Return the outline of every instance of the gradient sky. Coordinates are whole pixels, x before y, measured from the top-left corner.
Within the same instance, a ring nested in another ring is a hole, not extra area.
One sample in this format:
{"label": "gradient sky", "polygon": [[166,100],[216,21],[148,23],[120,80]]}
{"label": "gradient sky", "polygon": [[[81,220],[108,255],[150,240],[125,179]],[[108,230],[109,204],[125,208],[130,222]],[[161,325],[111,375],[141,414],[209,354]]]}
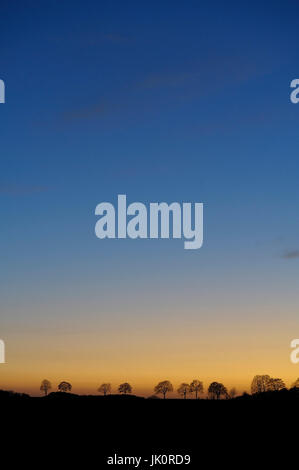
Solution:
{"label": "gradient sky", "polygon": [[[7,363],[0,366],[0,387],[38,394],[40,381],[47,377],[55,386],[63,379],[71,381],[74,391],[93,393],[102,382],[112,382],[114,389],[122,380],[131,382],[136,393],[150,394],[157,381],[170,379],[175,386],[198,377],[207,385],[214,379],[242,391],[249,388],[252,377],[259,372],[283,378],[288,385],[299,376],[299,367],[290,363],[290,341],[298,336],[299,217],[298,212],[299,192],[298,177],[299,105],[290,103],[290,80],[299,78],[298,57],[299,6],[297,1],[204,2],[196,1],[129,2],[85,1],[1,2],[0,29],[0,77],[6,83],[6,103],[0,105],[0,202],[1,208],[0,337],[6,341]],[[204,202],[204,246],[199,250],[183,250],[183,240],[98,240],[94,234],[96,204],[103,201],[116,202],[117,194],[127,194],[128,202],[183,201]]]}

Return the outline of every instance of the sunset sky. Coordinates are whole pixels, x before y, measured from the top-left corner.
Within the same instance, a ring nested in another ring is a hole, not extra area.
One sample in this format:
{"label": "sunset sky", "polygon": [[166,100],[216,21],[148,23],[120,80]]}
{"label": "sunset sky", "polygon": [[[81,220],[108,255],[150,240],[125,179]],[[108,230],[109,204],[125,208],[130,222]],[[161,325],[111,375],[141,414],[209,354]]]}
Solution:
{"label": "sunset sky", "polygon": [[[253,375],[266,373],[284,379],[289,386],[299,375],[299,365],[290,363],[290,340],[299,337],[298,305],[299,245],[299,157],[299,106],[290,102],[290,81],[299,77],[298,54],[299,9],[297,1],[204,2],[196,1],[129,2],[86,1],[2,2],[0,20],[0,77],[6,84],[6,104],[0,104],[0,204],[1,208],[0,289],[0,336],[6,343],[6,364],[0,364],[0,389],[13,389],[38,395],[41,379],[48,378],[55,387],[63,379],[71,382],[75,393],[95,393],[101,382],[111,382],[114,391],[121,382],[130,381],[136,394],[150,395],[158,381],[169,379],[177,389],[178,384],[201,378],[206,388],[213,379],[240,390],[249,390]],[[127,194],[128,202],[204,202],[204,244],[200,250],[183,250],[183,240],[100,240],[94,235],[96,205],[104,200],[116,204],[118,194]]]}

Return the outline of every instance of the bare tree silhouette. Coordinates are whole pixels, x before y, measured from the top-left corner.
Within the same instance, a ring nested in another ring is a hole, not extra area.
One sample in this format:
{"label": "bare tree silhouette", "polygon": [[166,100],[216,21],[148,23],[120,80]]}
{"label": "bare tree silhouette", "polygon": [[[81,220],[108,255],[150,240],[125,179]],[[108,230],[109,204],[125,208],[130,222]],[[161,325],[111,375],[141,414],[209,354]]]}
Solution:
{"label": "bare tree silhouette", "polygon": [[221,397],[222,396],[228,397],[228,395],[226,387],[221,383],[216,382],[212,382],[209,387],[208,390],[208,392],[211,398],[219,400]]}
{"label": "bare tree silhouette", "polygon": [[154,389],[155,394],[162,394],[164,399],[166,398],[166,394],[173,391],[173,387],[170,381],[166,380],[164,381],[162,381],[157,384]]}
{"label": "bare tree silhouette", "polygon": [[190,391],[190,385],[186,383],[182,383],[177,390],[178,394],[182,396],[185,400],[186,399],[187,393],[191,392]]}
{"label": "bare tree silhouette", "polygon": [[127,394],[131,394],[132,392],[132,388],[130,384],[128,383],[123,383],[122,385],[121,383],[118,389],[119,393],[126,395]]}
{"label": "bare tree silhouette", "polygon": [[52,387],[51,382],[49,380],[45,379],[41,382],[40,391],[42,391],[45,395],[45,397],[48,393],[48,392]]}
{"label": "bare tree silhouette", "polygon": [[195,379],[195,380],[192,381],[190,385],[190,393],[196,392],[195,393],[195,398],[197,399],[199,394],[203,393],[203,382],[200,381]]}
{"label": "bare tree silhouette", "polygon": [[267,389],[267,390],[272,391],[277,391],[282,390],[286,388],[285,384],[283,380],[279,378],[270,378],[268,382]]}
{"label": "bare tree silhouette", "polygon": [[270,378],[270,376],[268,375],[256,375],[253,379],[251,385],[251,393],[254,394],[266,392],[268,389]]}
{"label": "bare tree silhouette", "polygon": [[98,388],[98,392],[103,393],[104,396],[106,396],[108,392],[109,393],[111,394],[111,384],[109,383],[104,383]]}
{"label": "bare tree silhouette", "polygon": [[63,381],[58,385],[58,390],[61,392],[70,392],[72,390],[72,386],[69,382]]}
{"label": "bare tree silhouette", "polygon": [[237,394],[237,391],[235,387],[233,387],[229,392],[229,397],[233,399]]}

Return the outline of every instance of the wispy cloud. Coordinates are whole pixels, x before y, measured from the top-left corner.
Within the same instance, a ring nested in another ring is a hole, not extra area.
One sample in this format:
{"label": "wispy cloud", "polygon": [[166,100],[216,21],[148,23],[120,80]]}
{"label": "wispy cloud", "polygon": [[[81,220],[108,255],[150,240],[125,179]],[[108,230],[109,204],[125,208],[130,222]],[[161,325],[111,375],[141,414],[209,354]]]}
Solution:
{"label": "wispy cloud", "polygon": [[95,117],[93,116],[98,116],[105,115],[111,111],[112,106],[105,103],[101,103],[99,104],[95,104],[93,105],[75,109],[65,112],[62,116],[63,120],[70,121],[68,120],[85,119],[89,119]]}
{"label": "wispy cloud", "polygon": [[132,39],[129,37],[121,34],[115,33],[104,34],[104,39],[105,39],[110,42],[117,44],[120,44],[130,42]]}
{"label": "wispy cloud", "polygon": [[187,81],[193,78],[197,74],[189,74],[156,74],[150,75],[143,80],[139,83],[139,87],[143,88],[148,89],[163,87],[172,87],[179,86],[183,84]]}
{"label": "wispy cloud", "polygon": [[289,251],[285,251],[287,252],[283,253],[282,258],[287,259],[294,259],[299,258],[299,250],[291,250]]}
{"label": "wispy cloud", "polygon": [[124,45],[129,44],[135,40],[130,36],[115,32],[103,33],[93,30],[95,31],[84,31],[80,34],[75,35],[71,32],[66,32],[62,35],[56,35],[49,38],[50,41],[57,44],[62,44],[65,46],[75,45],[77,47],[81,47],[86,48],[102,46],[106,43],[117,46],[118,45]]}
{"label": "wispy cloud", "polygon": [[0,194],[9,195],[28,195],[30,194],[43,192],[48,190],[48,187],[39,185],[32,185],[12,184],[0,184]]}
{"label": "wispy cloud", "polygon": [[[200,62],[192,63],[181,63],[179,67],[156,70],[124,85],[103,96],[94,96],[94,102],[82,107],[66,110],[61,116],[63,122],[104,118],[109,114],[115,115],[121,112],[134,112],[139,113],[140,107],[149,109],[154,107],[158,109],[163,106],[161,99],[161,90],[168,90],[164,97],[170,102],[180,105],[185,102],[189,102],[220,93],[227,87],[240,84],[257,77],[272,72],[276,65],[272,63],[262,63],[254,58],[246,58],[228,55],[223,57],[216,53],[210,58],[203,58]],[[130,39],[117,34],[107,34],[101,37],[110,42],[125,42]],[[137,105],[136,100],[137,93],[139,98]],[[132,96],[135,100],[132,106]],[[236,124],[232,123],[233,129]],[[265,116],[261,116],[262,121]]]}

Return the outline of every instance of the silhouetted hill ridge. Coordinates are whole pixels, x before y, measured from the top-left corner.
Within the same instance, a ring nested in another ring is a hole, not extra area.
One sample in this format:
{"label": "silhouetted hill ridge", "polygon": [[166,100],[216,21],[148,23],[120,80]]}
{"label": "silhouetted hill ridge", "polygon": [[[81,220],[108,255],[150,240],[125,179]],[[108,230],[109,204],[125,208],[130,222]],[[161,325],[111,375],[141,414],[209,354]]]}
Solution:
{"label": "silhouetted hill ridge", "polygon": [[36,398],[51,399],[79,399],[102,400],[106,400],[110,401],[117,400],[145,400],[145,398],[143,397],[138,396],[134,395],[129,395],[113,394],[104,396],[102,395],[80,395],[67,392],[52,392],[47,395],[47,396],[42,397],[38,397]]}
{"label": "silhouetted hill ridge", "polygon": [[160,397],[155,396],[145,397],[129,394],[110,394],[105,396],[103,395],[81,395],[68,392],[50,392],[47,396],[33,397],[27,394],[14,392],[12,391],[0,390],[0,400],[15,399],[22,400],[39,401],[72,400],[110,402],[139,402],[152,401],[171,402],[205,403],[210,402],[235,402],[250,401],[254,402],[259,401],[290,401],[299,400],[299,388],[294,387],[290,389],[283,389],[279,391],[269,391],[250,395],[250,394],[245,393],[232,399],[226,400],[225,399],[219,400],[201,399],[197,400],[193,399],[182,400],[181,398],[175,398],[169,397],[165,400],[159,399]]}

